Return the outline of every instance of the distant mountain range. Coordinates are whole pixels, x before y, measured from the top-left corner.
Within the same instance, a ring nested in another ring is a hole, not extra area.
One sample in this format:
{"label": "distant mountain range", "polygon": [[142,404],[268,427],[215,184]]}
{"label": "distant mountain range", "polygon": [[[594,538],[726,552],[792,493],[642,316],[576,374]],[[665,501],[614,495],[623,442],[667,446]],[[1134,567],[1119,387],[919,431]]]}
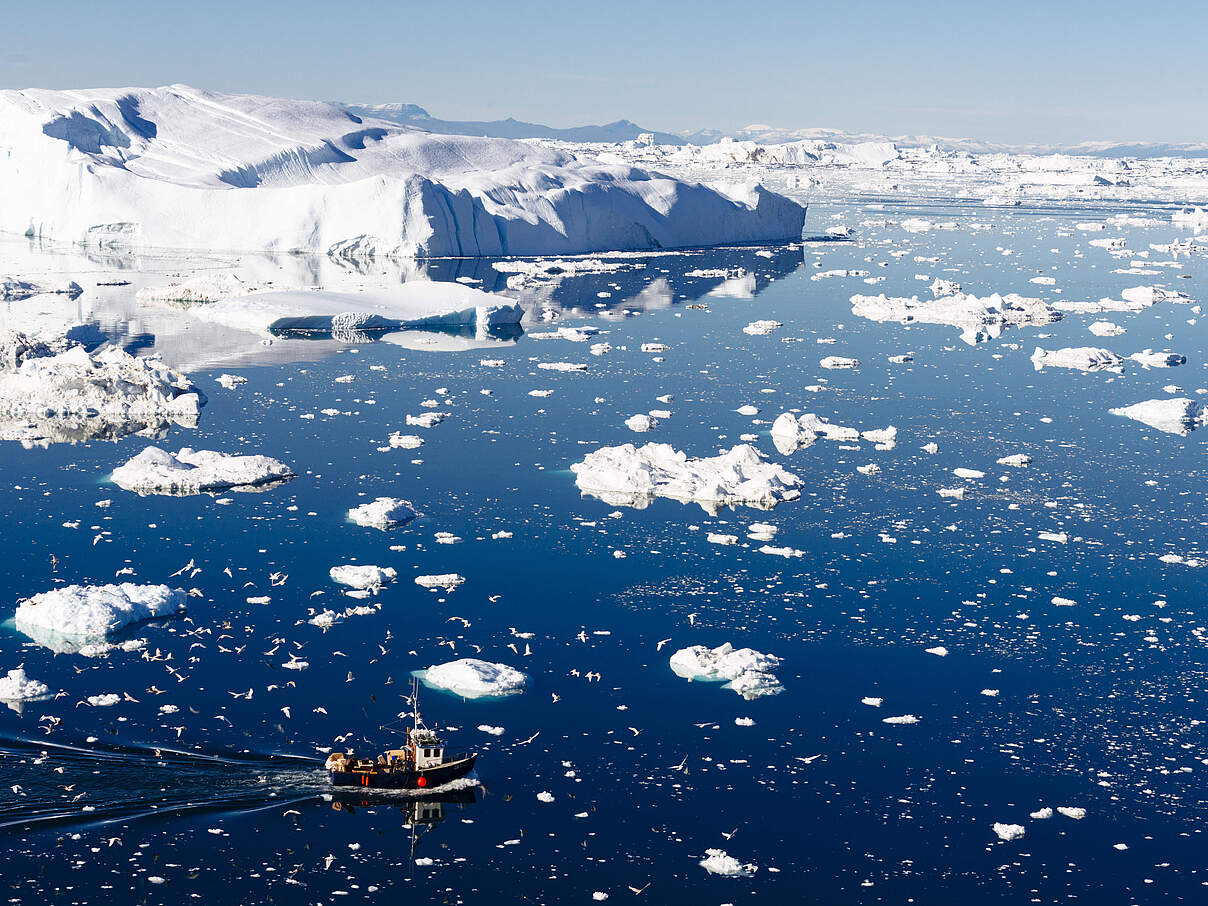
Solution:
{"label": "distant mountain range", "polygon": [[902,148],[935,146],[948,150],[976,153],[1019,153],[1043,155],[1062,154],[1111,158],[1130,157],[1146,158],[1165,157],[1208,158],[1208,142],[1178,143],[1150,142],[1086,142],[1074,144],[1007,144],[964,138],[951,138],[921,135],[890,136],[822,128],[783,129],[759,124],[728,132],[706,129],[677,133],[649,129],[625,119],[608,124],[558,128],[510,119],[489,121],[459,121],[438,119],[418,105],[402,103],[367,105],[341,103],[352,114],[381,118],[402,125],[418,127],[436,133],[520,139],[529,138],[553,139],[574,142],[601,142],[612,143],[636,140],[640,135],[653,135],[654,143],[673,145],[709,145],[725,139],[771,144],[808,140],[848,144],[864,142],[892,142]]}
{"label": "distant mountain range", "polygon": [[435,133],[519,139],[528,138],[554,139],[575,142],[619,142],[635,140],[642,134],[653,133],[655,143],[682,145],[686,142],[682,136],[643,128],[628,120],[620,120],[609,124],[564,128],[559,128],[519,121],[513,118],[491,121],[452,121],[435,118],[419,105],[401,103],[374,105],[360,105],[343,103],[343,108],[357,115],[375,117],[402,125],[419,127]]}

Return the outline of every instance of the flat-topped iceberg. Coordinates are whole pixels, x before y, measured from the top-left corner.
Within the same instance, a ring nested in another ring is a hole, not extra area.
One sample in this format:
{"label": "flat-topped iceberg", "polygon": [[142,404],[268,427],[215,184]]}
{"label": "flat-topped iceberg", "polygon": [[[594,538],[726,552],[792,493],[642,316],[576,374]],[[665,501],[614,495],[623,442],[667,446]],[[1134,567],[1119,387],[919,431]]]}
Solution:
{"label": "flat-topped iceberg", "polygon": [[1014,293],[981,297],[959,293],[926,301],[917,298],[857,295],[851,297],[853,314],[873,321],[946,325],[960,328],[962,340],[971,345],[999,336],[1005,328],[1044,325],[1059,321],[1062,316],[1041,299],[1020,296]]}
{"label": "flat-topped iceberg", "polygon": [[183,448],[175,454],[151,445],[112,472],[111,480],[120,487],[142,494],[186,495],[219,490],[253,491],[264,490],[293,478],[295,474],[289,466],[271,457],[260,455],[235,455],[212,451]]}
{"label": "flat-topped iceberg", "polygon": [[351,564],[333,567],[329,570],[329,574],[333,581],[350,587],[354,589],[376,591],[382,587],[387,581],[393,581],[397,576],[397,571],[391,567],[381,567],[374,565],[362,565]]}
{"label": "flat-topped iceberg", "polygon": [[780,658],[747,648],[736,649],[728,642],[713,649],[699,645],[678,650],[670,658],[670,667],[677,676],[691,680],[726,682],[724,688],[731,689],[748,699],[777,694],[784,690],[773,672],[780,666]]}
{"label": "flat-topped iceberg", "polygon": [[526,682],[525,674],[505,664],[490,662],[475,658],[464,658],[432,666],[421,672],[421,678],[430,686],[446,690],[467,698],[479,698],[489,696],[504,696],[523,692]]}
{"label": "flat-topped iceberg", "polygon": [[410,502],[399,498],[379,497],[373,501],[353,508],[348,511],[348,519],[358,525],[386,530],[406,523],[419,516],[418,512]]}
{"label": "flat-topped iceberg", "polygon": [[169,617],[185,612],[186,591],[158,584],[144,585],[123,583],[94,586],[71,585],[38,594],[19,603],[14,617],[17,630],[57,652],[75,652],[91,643],[103,642],[105,638],[131,624],[151,619]]}
{"label": "flat-topped iceberg", "polygon": [[691,458],[667,444],[650,443],[640,447],[627,444],[595,450],[570,468],[581,491],[595,496],[609,504],[644,508],[656,497],[699,503],[707,512],[718,513],[722,507],[744,505],[769,510],[781,501],[799,498],[802,480],[777,464],[768,462],[756,448],[747,444],[738,445],[714,457]]}
{"label": "flat-topped iceberg", "polygon": [[358,333],[425,327],[467,328],[482,331],[518,325],[525,314],[520,306],[509,299],[455,282],[410,281],[386,291],[355,293],[304,290],[255,292],[232,297],[216,303],[191,306],[188,313],[199,319],[259,334],[294,332],[328,333],[338,338]]}
{"label": "flat-topped iceberg", "polygon": [[195,428],[199,409],[206,399],[188,379],[156,357],[136,357],[118,348],[108,348],[92,355],[81,345],[60,351],[19,334],[0,335],[0,439],[17,440],[26,445],[44,445],[54,442],[80,442],[97,439],[114,440],[133,433],[155,436],[173,423]]}
{"label": "flat-topped iceberg", "polygon": [[1125,407],[1113,408],[1109,410],[1111,414],[1135,420],[1166,433],[1186,435],[1195,429],[1208,423],[1208,408],[1190,398],[1178,397],[1173,398],[1149,400]]}
{"label": "flat-topped iceberg", "polygon": [[1107,370],[1122,372],[1124,358],[1106,349],[1094,347],[1069,347],[1047,351],[1037,346],[1031,357],[1034,369],[1040,371],[1047,367],[1059,367],[1089,372]]}
{"label": "flat-topped iceberg", "polygon": [[604,250],[644,250],[800,239],[805,211],[799,204],[751,183],[716,188],[507,139],[445,135],[353,113],[335,104],[213,92],[176,84],[165,88],[0,91],[0,230],[89,246],[323,253],[347,259],[572,254]]}

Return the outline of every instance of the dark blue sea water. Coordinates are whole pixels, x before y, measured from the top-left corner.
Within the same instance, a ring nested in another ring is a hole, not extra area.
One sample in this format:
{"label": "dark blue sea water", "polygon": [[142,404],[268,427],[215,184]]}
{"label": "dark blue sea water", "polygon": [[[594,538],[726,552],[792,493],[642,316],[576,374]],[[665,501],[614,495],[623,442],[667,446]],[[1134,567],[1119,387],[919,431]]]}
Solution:
{"label": "dark blue sea water", "polygon": [[[956,279],[967,291],[1095,301],[1131,286],[1160,283],[1199,299],[1208,271],[1203,250],[1152,277],[1111,273],[1131,263],[1087,242],[1120,235],[1136,253],[1180,236],[1167,222],[1079,231],[1117,211],[917,207],[881,210],[842,205],[810,211],[811,229],[847,222],[857,240],[652,257],[633,270],[570,278],[524,300],[562,318],[490,347],[448,353],[389,342],[289,339],[243,347],[201,334],[184,313],[139,309],[133,292],[198,261],[86,260],[76,253],[5,244],[4,268],[64,269],[86,287],[77,309],[130,349],[171,351],[210,397],[197,430],[174,428],[159,445],[269,454],[294,465],[297,479],[264,493],[142,498],[106,482],[107,474],[152,441],[138,436],[111,443],[0,448],[0,585],[4,590],[0,669],[19,665],[63,695],[0,716],[0,821],[10,903],[274,902],[590,903],[595,892],[637,903],[1201,903],[1205,894],[1205,572],[1159,561],[1161,554],[1205,555],[1203,434],[1166,435],[1107,410],[1204,386],[1205,340],[1197,309],[1167,302],[1138,313],[1078,315],[967,346],[953,327],[872,323],[851,314],[852,293],[926,296],[930,278]],[[332,801],[321,765],[327,747],[387,748],[413,671],[464,655],[508,663],[530,677],[523,695],[478,702],[425,690],[424,714],[448,726],[452,746],[479,751],[478,786],[434,806],[400,800]],[[741,434],[806,482],[802,497],[768,512],[743,508],[715,515],[663,498],[637,510],[579,495],[569,467],[598,446],[659,440],[699,456],[739,443]],[[149,654],[56,655],[15,631],[10,618],[18,600],[63,584],[108,582],[120,579],[197,588],[186,618],[133,627]],[[666,662],[678,647],[728,642],[781,656],[782,695],[747,701],[718,685],[680,680]],[[1189,358],[1181,368],[1090,374],[1031,366],[1035,346],[1173,349]],[[863,429],[897,426],[896,450],[824,441],[782,457],[767,436],[772,419],[790,408]],[[342,599],[327,570],[350,561],[396,567],[400,578],[366,603]],[[413,500],[423,517],[388,534],[346,522],[348,508],[384,494]],[[599,326],[613,351],[597,358],[582,344],[527,335],[567,324]],[[489,262],[439,262],[426,275],[506,289]],[[802,558],[768,556],[744,536],[751,522],[770,522]],[[714,877],[697,864],[714,847],[759,868],[751,877]],[[381,604],[324,632],[306,622],[314,608]],[[452,571],[467,577],[452,593],[424,591],[412,577]],[[623,420],[654,408],[672,411],[651,434],[634,435]],[[433,398],[450,417],[430,430],[403,424]],[[420,449],[382,449],[393,430],[424,436]],[[957,227],[909,233],[894,222],[911,215]],[[1028,817],[1044,806],[1085,808],[1085,819]],[[828,269],[864,269],[885,282],[810,276]],[[1127,328],[1120,337],[1093,337],[1085,327],[1102,318]],[[856,370],[820,369],[827,354],[859,358]],[[1024,838],[999,842],[994,822],[1025,825]],[[130,696],[111,708],[79,703],[106,691]],[[538,370],[555,361],[587,362],[586,374]],[[768,336],[742,332],[756,318],[783,322]],[[738,268],[755,278],[728,282],[699,273]],[[1034,457],[1026,470],[994,464],[1015,452]],[[738,547],[708,544],[708,531],[739,535]],[[214,382],[220,372],[248,378],[234,391]],[[116,272],[131,275],[128,287],[94,287]],[[984,480],[961,482],[955,467],[986,471]],[[963,501],[936,493],[966,483]],[[309,668],[281,669],[292,653]]]}

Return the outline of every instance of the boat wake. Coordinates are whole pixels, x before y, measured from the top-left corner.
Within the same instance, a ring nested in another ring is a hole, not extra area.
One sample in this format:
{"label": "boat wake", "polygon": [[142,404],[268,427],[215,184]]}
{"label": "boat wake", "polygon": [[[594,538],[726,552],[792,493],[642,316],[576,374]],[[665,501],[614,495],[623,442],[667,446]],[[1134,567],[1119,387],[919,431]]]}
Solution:
{"label": "boat wake", "polygon": [[193,752],[135,745],[53,743],[0,736],[0,784],[13,790],[0,807],[0,830],[31,830],[64,825],[99,824],[155,817],[174,817],[189,814],[247,812],[312,799],[328,792],[327,779],[317,759],[272,753],[253,753],[242,751]]}

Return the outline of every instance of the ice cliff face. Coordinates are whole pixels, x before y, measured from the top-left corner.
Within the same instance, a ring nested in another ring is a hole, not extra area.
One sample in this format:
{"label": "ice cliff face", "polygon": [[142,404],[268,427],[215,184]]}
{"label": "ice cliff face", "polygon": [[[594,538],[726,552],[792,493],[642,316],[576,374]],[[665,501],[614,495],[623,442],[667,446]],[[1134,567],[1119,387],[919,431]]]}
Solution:
{"label": "ice cliff face", "polygon": [[416,128],[359,116],[332,104],[244,95],[226,95],[178,85],[153,89],[0,91],[0,231],[97,246],[317,252],[356,258],[375,256],[420,257],[579,253],[609,249],[634,250],[798,239],[805,213],[799,204],[754,185],[718,190],[618,164],[607,165],[564,152],[504,139],[436,135]]}

